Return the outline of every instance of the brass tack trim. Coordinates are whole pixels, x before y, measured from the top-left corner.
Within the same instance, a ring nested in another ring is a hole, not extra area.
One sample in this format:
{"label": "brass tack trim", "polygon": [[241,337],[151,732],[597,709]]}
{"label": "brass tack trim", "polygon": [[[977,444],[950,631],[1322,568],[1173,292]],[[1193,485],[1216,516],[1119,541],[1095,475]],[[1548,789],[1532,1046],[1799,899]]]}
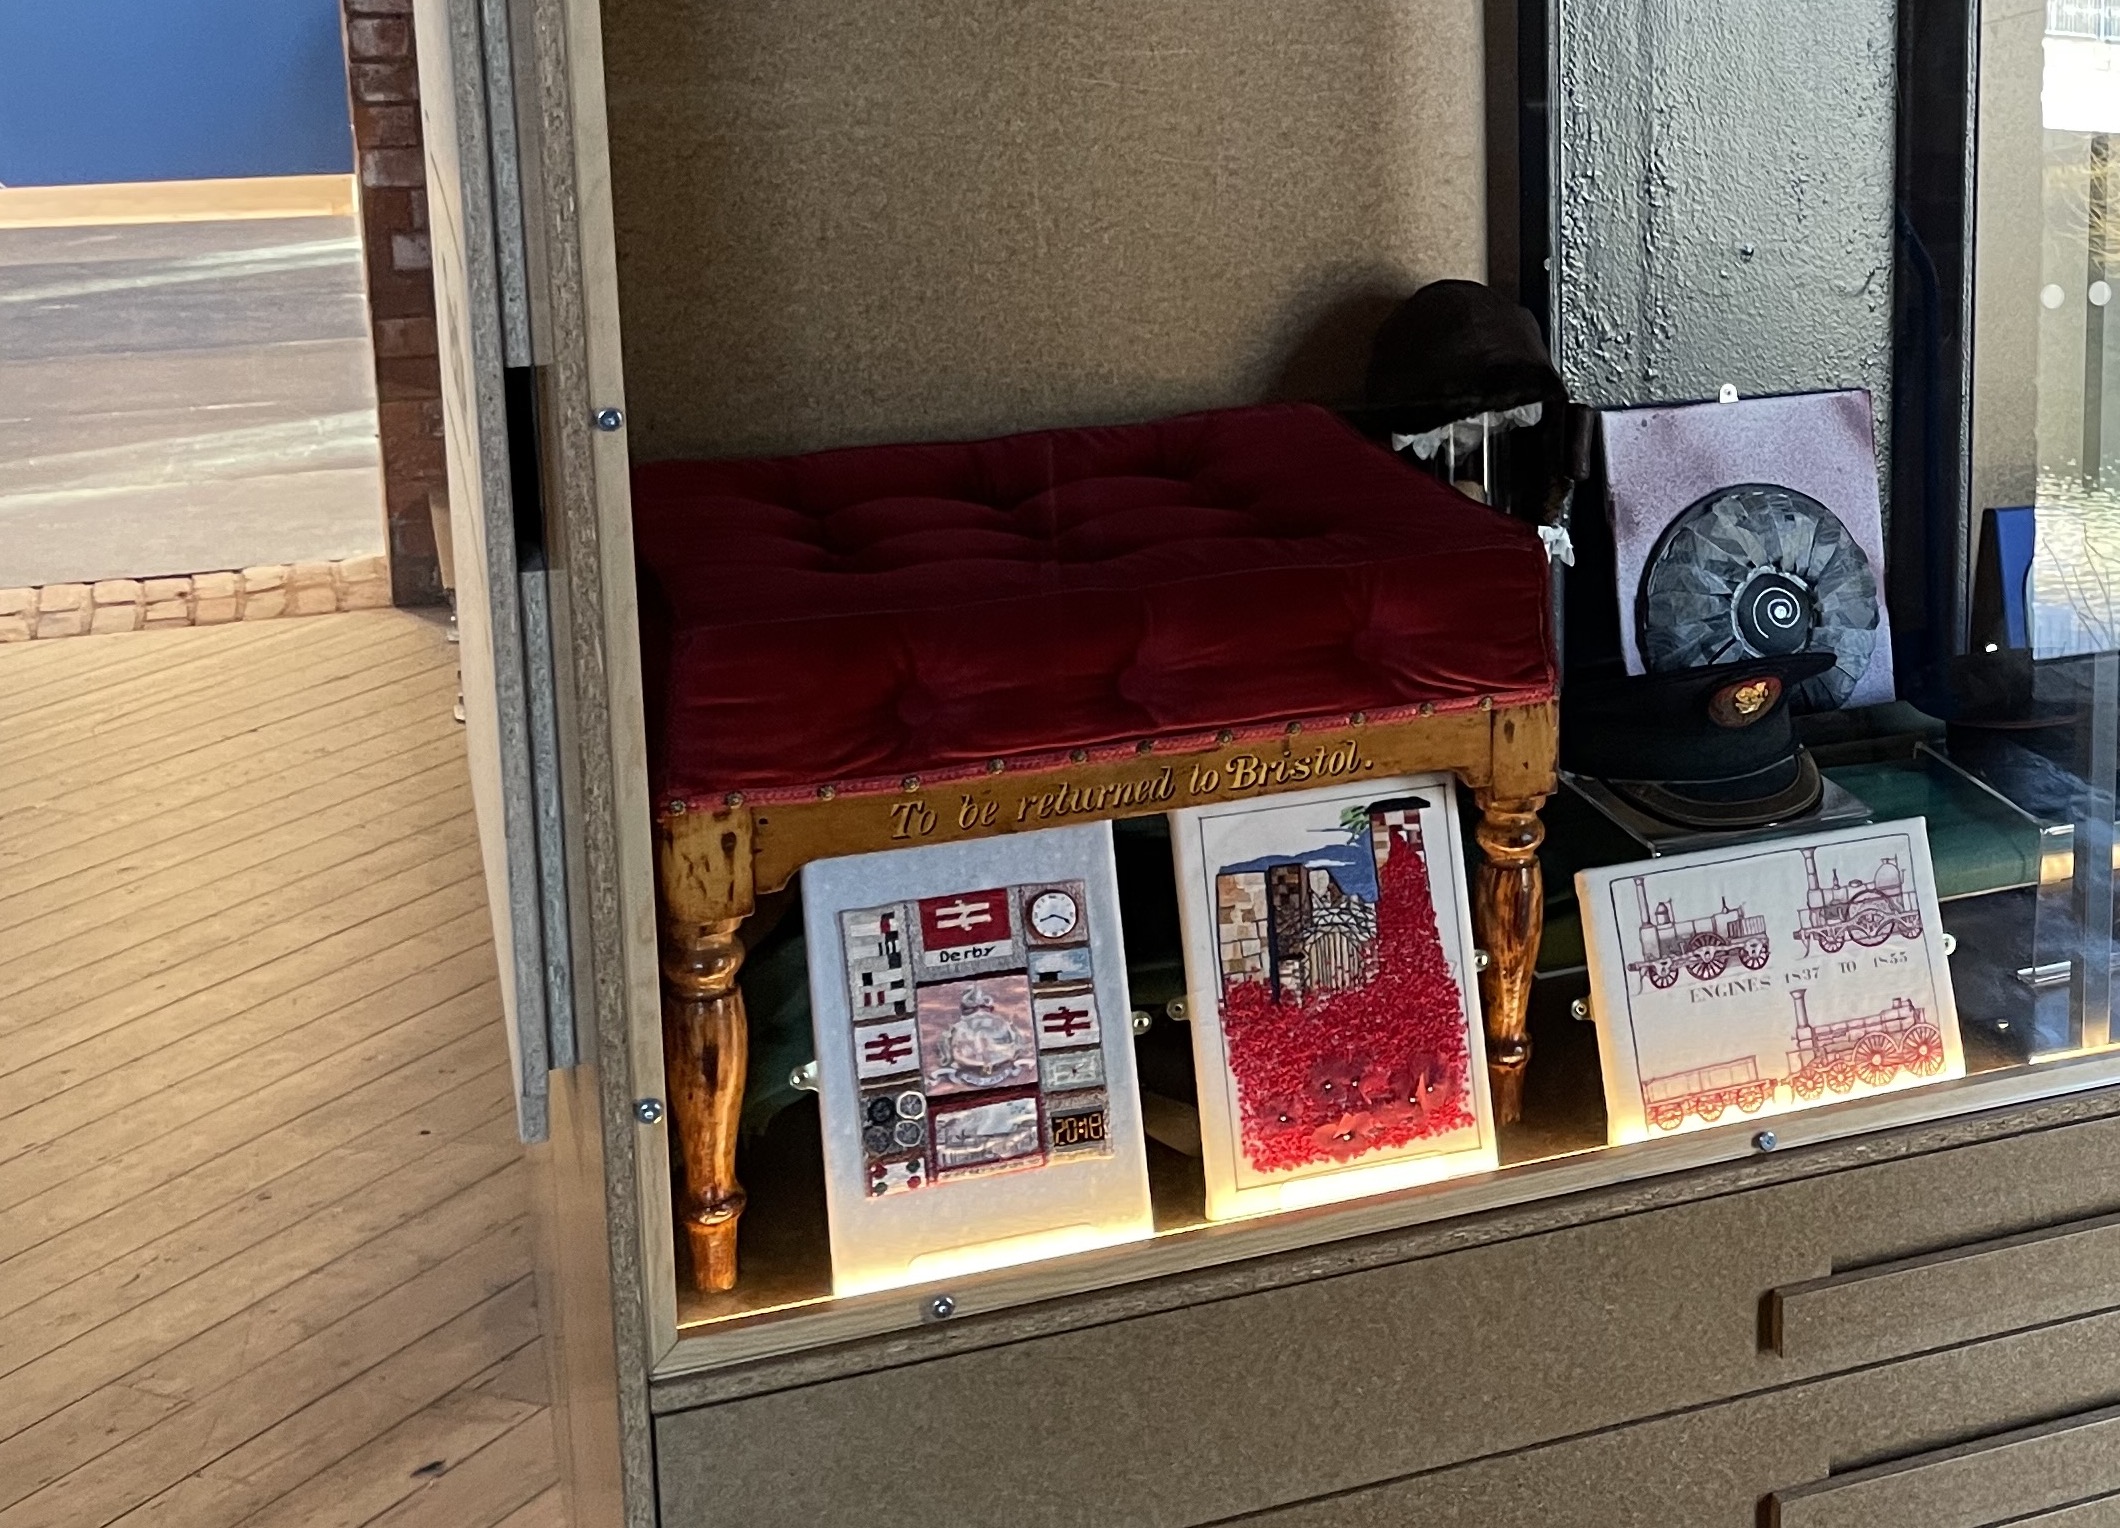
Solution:
{"label": "brass tack trim", "polygon": [[1482,712],[1491,712],[1493,708],[1494,702],[1492,696],[1482,696],[1479,703],[1479,707]]}
{"label": "brass tack trim", "polygon": [[993,774],[1002,773],[1006,767],[1004,760],[996,758],[988,761],[986,768],[988,773]]}
{"label": "brass tack trim", "polygon": [[817,793],[818,799],[828,801],[836,798],[836,787],[828,784],[819,787]]}
{"label": "brass tack trim", "polygon": [[902,789],[907,792],[918,792],[922,787],[921,777],[917,775],[907,775],[901,782]]}
{"label": "brass tack trim", "polygon": [[1435,705],[1431,702],[1422,702],[1419,708],[1419,714],[1424,717],[1434,716],[1435,712]]}
{"label": "brass tack trim", "polygon": [[1071,762],[1079,764],[1087,762],[1089,755],[1087,749],[1075,748],[1069,755]]}
{"label": "brass tack trim", "polygon": [[726,806],[733,808],[743,806],[745,798],[741,791],[732,791],[727,794],[724,799]]}
{"label": "brass tack trim", "polygon": [[1153,740],[1145,739],[1136,744],[1136,754],[1147,754],[1153,751],[1155,744]]}
{"label": "brass tack trim", "polygon": [[1235,742],[1235,735],[1233,729],[1224,728],[1219,730],[1216,736],[1218,743],[1226,745]]}
{"label": "brass tack trim", "polygon": [[1368,719],[1366,713],[1361,710],[1351,714],[1349,721],[1351,726],[1360,726],[1365,725]]}
{"label": "brass tack trim", "polygon": [[670,815],[683,815],[687,810],[687,803],[681,799],[673,799],[667,805],[666,811]]}

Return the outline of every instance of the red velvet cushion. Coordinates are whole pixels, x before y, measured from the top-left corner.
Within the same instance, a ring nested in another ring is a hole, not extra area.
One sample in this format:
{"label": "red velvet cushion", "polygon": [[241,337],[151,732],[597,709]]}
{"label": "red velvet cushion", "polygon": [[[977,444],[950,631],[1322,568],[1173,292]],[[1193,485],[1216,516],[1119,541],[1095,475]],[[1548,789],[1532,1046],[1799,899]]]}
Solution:
{"label": "red velvet cushion", "polygon": [[1536,534],[1396,461],[1319,408],[1288,405],[1221,411],[1143,425],[1044,432],[984,442],[856,448],[782,460],[656,463],[635,468],[634,497],[655,782],[664,799],[863,788],[1081,748],[1186,740],[1301,719],[1551,697],[1547,564]]}

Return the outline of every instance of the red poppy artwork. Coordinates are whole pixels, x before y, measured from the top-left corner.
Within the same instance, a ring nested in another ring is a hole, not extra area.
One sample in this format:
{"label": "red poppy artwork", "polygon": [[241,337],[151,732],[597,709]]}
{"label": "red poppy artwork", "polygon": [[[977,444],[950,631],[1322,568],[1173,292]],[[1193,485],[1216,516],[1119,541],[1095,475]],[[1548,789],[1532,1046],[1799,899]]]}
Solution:
{"label": "red poppy artwork", "polygon": [[[1179,814],[1174,826],[1188,928],[1188,964],[1197,1001],[1210,958],[1212,1002],[1194,1016],[1211,1216],[1341,1195],[1289,1191],[1288,1182],[1396,1165],[1393,1183],[1493,1165],[1470,967],[1453,799],[1449,781],[1391,781]],[[1380,1189],[1348,1181],[1345,1194]]]}
{"label": "red poppy artwork", "polygon": [[1397,840],[1378,871],[1371,935],[1335,946],[1331,923],[1312,918],[1302,948],[1311,953],[1290,958],[1274,973],[1225,975],[1221,1017],[1240,1107],[1242,1148],[1253,1167],[1268,1171],[1326,1162],[1349,1162],[1371,1153],[1462,1129],[1475,1123],[1465,1094],[1469,1061],[1462,995],[1442,952],[1417,820],[1385,830]]}

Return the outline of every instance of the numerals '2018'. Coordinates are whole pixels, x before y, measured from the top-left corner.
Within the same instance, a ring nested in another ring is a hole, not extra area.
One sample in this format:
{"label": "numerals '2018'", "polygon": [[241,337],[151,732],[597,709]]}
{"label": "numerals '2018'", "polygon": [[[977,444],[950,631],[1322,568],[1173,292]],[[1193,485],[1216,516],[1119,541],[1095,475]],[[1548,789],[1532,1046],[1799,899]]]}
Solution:
{"label": "numerals '2018'", "polygon": [[1105,1112],[1099,1111],[1094,1113],[1057,1117],[1053,1121],[1053,1143],[1057,1148],[1105,1141],[1107,1132]]}

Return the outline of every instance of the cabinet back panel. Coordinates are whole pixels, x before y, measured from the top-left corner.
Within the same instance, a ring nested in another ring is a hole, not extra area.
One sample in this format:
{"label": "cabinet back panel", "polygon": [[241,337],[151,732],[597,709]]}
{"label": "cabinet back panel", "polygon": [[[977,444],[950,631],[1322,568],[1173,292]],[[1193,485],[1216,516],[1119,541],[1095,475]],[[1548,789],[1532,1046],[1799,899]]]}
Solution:
{"label": "cabinet back panel", "polygon": [[1036,427],[1120,421],[1271,398],[1344,401],[1358,392],[1371,331],[1393,302],[1429,279],[1483,275],[1485,238],[1484,65],[1477,0],[833,0],[603,0],[603,20],[627,389],[635,458],[771,454],[866,442],[974,437]]}

